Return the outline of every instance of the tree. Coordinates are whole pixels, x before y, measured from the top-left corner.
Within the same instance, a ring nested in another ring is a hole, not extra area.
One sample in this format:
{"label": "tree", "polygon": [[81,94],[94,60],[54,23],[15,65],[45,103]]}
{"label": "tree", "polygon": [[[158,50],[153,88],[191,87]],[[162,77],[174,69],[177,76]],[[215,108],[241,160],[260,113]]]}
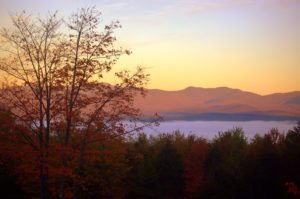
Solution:
{"label": "tree", "polygon": [[[133,108],[133,102],[135,94],[144,94],[144,86],[148,77],[140,66],[133,75],[128,71],[122,71],[115,74],[119,81],[114,87],[101,81],[103,76],[110,71],[120,56],[124,54],[130,54],[129,50],[118,49],[114,47],[116,39],[113,35],[115,30],[121,27],[118,21],[105,26],[103,32],[98,31],[101,13],[94,7],[80,9],[67,20],[60,19],[56,13],[50,14],[45,19],[28,15],[24,12],[12,17],[13,29],[2,29],[1,36],[5,39],[2,44],[3,52],[0,61],[0,70],[6,73],[10,78],[8,83],[2,85],[1,94],[1,104],[9,109],[11,113],[16,119],[16,123],[23,126],[25,131],[19,135],[24,147],[30,147],[35,164],[31,166],[36,172],[38,168],[39,177],[40,197],[45,198],[52,196],[63,198],[71,197],[76,198],[79,190],[85,183],[81,181],[84,173],[83,169],[89,157],[85,154],[90,154],[90,150],[94,150],[90,143],[113,138],[142,128],[136,126],[135,122],[139,119],[140,113],[137,109]],[[123,120],[133,122],[131,126]]]}
{"label": "tree", "polygon": [[284,169],[285,162],[282,161],[282,152],[283,154],[285,136],[276,129],[271,129],[268,133],[262,136],[258,135],[255,136],[249,145],[247,153],[246,171],[246,177],[249,189],[247,190],[249,198],[264,198],[268,197],[273,198],[286,198],[286,191],[284,185],[286,181],[284,180],[287,170]]}
{"label": "tree", "polygon": [[128,157],[130,168],[127,178],[126,183],[127,181],[127,193],[125,198],[131,199],[135,199],[144,198],[144,199],[151,198],[157,198],[157,194],[156,190],[158,185],[160,184],[158,180],[158,176],[155,165],[155,160],[157,155],[156,150],[155,152],[156,147],[155,143],[144,134],[140,134],[139,136],[134,139],[131,139],[128,143]]}
{"label": "tree", "polygon": [[241,198],[246,197],[242,194],[243,185],[245,182],[243,177],[245,168],[244,163],[246,152],[247,142],[242,129],[238,128],[234,129],[220,133],[213,141],[210,148],[209,148],[205,162],[205,177],[206,182],[204,186],[204,191],[203,191],[206,195],[203,197],[212,198]]}
{"label": "tree", "polygon": [[8,130],[12,127],[14,122],[13,119],[9,113],[9,112],[4,109],[0,108],[0,179],[1,193],[2,197],[8,196],[11,198],[24,198],[23,193],[19,186],[17,185],[15,177],[11,175],[9,171],[8,170],[16,163],[12,161],[5,155],[5,151],[10,149],[3,143],[7,143],[7,136],[3,136],[4,134],[12,132],[12,131],[8,132]]}
{"label": "tree", "polygon": [[156,170],[157,172],[159,185],[156,190],[156,193],[158,193],[158,198],[172,198],[174,199],[183,197],[183,187],[184,183],[183,181],[184,167],[183,162],[180,156],[176,150],[171,140],[172,136],[166,137],[162,136],[160,138],[163,145],[160,149],[159,153],[157,155],[155,162]]}
{"label": "tree", "polygon": [[300,185],[300,158],[299,160],[300,154],[300,121],[298,121],[297,126],[293,127],[293,129],[289,130],[286,136],[285,142],[285,146],[283,158],[284,165],[283,166],[286,175],[285,176],[286,185],[289,193],[300,196],[299,183]]}
{"label": "tree", "polygon": [[187,154],[184,163],[185,163],[184,167],[185,187],[185,191],[188,199],[189,198],[199,198],[199,193],[200,193],[204,183],[204,163],[207,153],[208,149],[208,145],[205,140],[200,139],[195,141],[192,145],[190,150]]}

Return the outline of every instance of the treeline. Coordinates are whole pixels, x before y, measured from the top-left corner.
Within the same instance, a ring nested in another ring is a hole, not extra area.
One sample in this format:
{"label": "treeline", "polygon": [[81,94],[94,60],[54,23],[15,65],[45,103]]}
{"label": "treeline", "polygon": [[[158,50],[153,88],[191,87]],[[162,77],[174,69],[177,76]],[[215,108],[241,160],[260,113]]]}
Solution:
{"label": "treeline", "polygon": [[185,136],[179,132],[171,134],[165,134],[154,137],[149,137],[142,135],[128,143],[128,150],[129,164],[131,169],[127,179],[127,198],[293,198],[300,193],[288,186],[296,185],[300,183],[300,125],[289,131],[285,136],[274,129],[262,136],[258,135],[248,142],[243,133],[242,129],[234,129],[221,133],[210,142],[201,138],[193,136]]}
{"label": "treeline", "polygon": [[[82,175],[82,185],[79,191],[79,198],[124,198],[128,199],[155,198],[169,199],[184,198],[250,198],[296,198],[300,195],[297,187],[300,183],[300,123],[285,134],[280,133],[276,128],[264,135],[257,135],[249,141],[244,135],[243,130],[238,128],[219,133],[214,139],[209,141],[192,135],[186,136],[178,131],[171,134],[163,134],[155,136],[148,136],[143,133],[130,138],[123,138],[119,137],[101,142],[93,143],[93,147],[97,148],[98,152],[94,154],[89,154],[89,163],[84,167]],[[5,193],[12,198],[34,198],[39,196],[38,182],[34,168],[30,168],[31,163],[26,163],[26,160],[14,159],[9,151],[1,151],[1,159],[0,180],[1,198]],[[1,144],[5,142],[4,132],[8,130],[2,125]],[[56,179],[51,179],[54,184]]]}

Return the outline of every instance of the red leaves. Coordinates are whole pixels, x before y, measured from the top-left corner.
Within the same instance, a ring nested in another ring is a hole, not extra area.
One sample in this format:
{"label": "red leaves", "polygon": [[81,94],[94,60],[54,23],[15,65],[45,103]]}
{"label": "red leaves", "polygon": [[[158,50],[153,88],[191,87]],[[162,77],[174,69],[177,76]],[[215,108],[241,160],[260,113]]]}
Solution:
{"label": "red leaves", "polygon": [[185,181],[185,192],[186,192],[188,196],[190,196],[199,192],[203,183],[204,173],[204,160],[206,156],[206,154],[208,150],[208,146],[206,142],[202,140],[199,140],[194,143],[193,144],[190,150],[185,159],[185,169],[184,173]]}
{"label": "red leaves", "polygon": [[300,190],[297,185],[293,182],[286,182],[285,184],[286,188],[287,186],[288,192],[289,193],[295,196],[299,196],[300,198]]}
{"label": "red leaves", "polygon": [[[96,77],[103,77],[105,73],[110,71],[121,55],[130,53],[129,51],[114,47],[115,40],[114,30],[122,27],[117,20],[104,27],[102,32],[98,31],[100,13],[95,7],[81,8],[72,15],[67,23],[62,24],[55,12],[45,19],[28,17],[23,13],[13,20],[14,27],[10,30],[2,32],[2,36],[9,42],[6,50],[13,53],[0,61],[0,69],[9,74],[16,84],[8,84],[0,92],[0,101],[15,117],[16,121],[12,120],[3,121],[0,126],[1,135],[1,155],[7,156],[15,162],[13,168],[20,176],[19,181],[25,184],[26,178],[39,172],[40,180],[40,186],[44,192],[50,192],[53,196],[62,195],[69,197],[73,194],[70,190],[76,190],[85,183],[83,169],[98,161],[101,155],[101,161],[108,162],[117,154],[123,154],[123,150],[91,147],[91,143],[109,142],[127,133],[123,123],[125,119],[131,121],[136,122],[140,114],[138,110],[132,106],[135,94],[144,94],[143,86],[147,83],[147,77],[142,68],[138,68],[136,72],[132,74],[127,71],[117,73],[118,83],[115,87],[104,83]],[[38,185],[38,178],[31,178],[35,189]],[[62,183],[66,189],[59,193],[58,188]],[[68,29],[60,29],[60,25],[66,25]]]}

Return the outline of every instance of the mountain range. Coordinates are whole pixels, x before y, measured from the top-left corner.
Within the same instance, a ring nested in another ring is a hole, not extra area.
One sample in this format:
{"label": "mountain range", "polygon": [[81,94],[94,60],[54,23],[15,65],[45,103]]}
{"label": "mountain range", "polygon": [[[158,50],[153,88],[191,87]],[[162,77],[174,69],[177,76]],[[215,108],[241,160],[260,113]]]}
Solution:
{"label": "mountain range", "polygon": [[209,88],[189,87],[185,89],[176,91],[167,91],[156,89],[149,89],[145,97],[138,96],[135,100],[135,106],[141,109],[146,118],[155,113],[157,113],[162,116],[166,120],[210,120],[233,121],[263,120],[264,121],[291,120],[300,120],[300,91],[285,93],[278,93],[267,95],[261,95],[236,89],[224,87],[214,88]]}

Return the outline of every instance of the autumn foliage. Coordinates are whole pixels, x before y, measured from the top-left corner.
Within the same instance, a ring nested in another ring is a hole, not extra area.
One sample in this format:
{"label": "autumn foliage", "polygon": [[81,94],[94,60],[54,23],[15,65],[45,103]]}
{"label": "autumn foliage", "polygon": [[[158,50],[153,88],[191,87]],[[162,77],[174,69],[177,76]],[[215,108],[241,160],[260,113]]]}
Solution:
{"label": "autumn foliage", "polygon": [[[147,136],[143,134],[127,138],[117,137],[90,144],[86,152],[85,163],[79,180],[69,169],[61,168],[59,155],[51,153],[49,161],[49,185],[51,194],[58,194],[60,177],[63,174],[68,176],[68,183],[75,182],[79,184],[78,197],[83,198],[222,198],[226,197],[247,198],[299,198],[299,151],[289,152],[300,146],[298,126],[284,135],[273,129],[263,136],[256,136],[251,140],[247,141],[241,129],[235,129],[221,133],[214,139],[209,141],[193,136],[185,136],[179,132],[171,134],[162,134],[158,136]],[[26,198],[38,197],[39,193],[38,165],[36,160],[37,154],[15,134],[19,133],[26,133],[25,129],[16,123],[6,111],[1,111],[1,155],[1,170],[3,174],[0,180],[11,179],[10,189],[17,190]],[[71,184],[68,184],[64,197],[71,197],[73,192]],[[75,168],[77,160],[69,160],[70,165],[74,164]],[[74,151],[66,151],[70,154],[76,153],[75,148]]]}
{"label": "autumn foliage", "polygon": [[196,197],[199,192],[203,187],[204,179],[204,161],[208,151],[208,144],[203,140],[197,140],[191,147],[188,153],[185,158],[185,170],[184,174],[185,180],[185,191],[188,196],[191,196],[191,198]]}
{"label": "autumn foliage", "polygon": [[[24,190],[35,197],[35,193],[29,191],[40,189],[40,198],[78,198],[81,190],[85,190],[89,182],[85,168],[94,165],[101,160],[109,162],[113,155],[109,155],[111,151],[97,148],[112,142],[129,133],[140,130],[149,124],[136,125],[141,115],[138,109],[133,107],[133,100],[135,95],[144,95],[144,87],[148,76],[140,66],[133,74],[126,70],[115,72],[116,84],[111,85],[104,82],[103,78],[112,68],[121,55],[130,54],[128,50],[115,47],[114,31],[122,26],[116,20],[100,29],[100,18],[101,14],[95,7],[81,8],[67,19],[60,19],[56,13],[50,14],[45,18],[34,17],[23,12],[12,17],[13,28],[1,29],[2,43],[2,49],[5,53],[1,54],[0,65],[1,74],[8,76],[1,76],[2,84],[0,92],[0,103],[5,109],[1,124],[3,142],[1,151],[12,159],[14,168],[10,170],[19,178],[18,183],[22,184]],[[117,148],[114,152],[119,153]]]}
{"label": "autumn foliage", "polygon": [[[113,22],[100,29],[100,13],[94,6],[78,10],[67,19],[60,19],[56,12],[45,18],[32,17],[24,12],[12,17],[13,28],[2,29],[1,35],[4,40],[1,44],[4,51],[0,58],[0,66],[2,83],[0,93],[0,187],[5,189],[8,198],[40,198],[44,199],[55,198],[126,198],[130,199],[151,198],[252,198],[293,198],[299,196],[300,172],[300,124],[286,134],[281,134],[276,128],[262,136],[257,135],[251,140],[246,139],[241,128],[222,132],[211,141],[193,136],[186,136],[178,132],[153,136],[142,134],[143,127],[150,126],[154,122],[144,123],[140,111],[133,106],[135,95],[145,95],[144,87],[149,77],[140,66],[134,73],[124,70],[115,73],[116,85],[110,85],[102,79],[110,72],[121,55],[130,54],[130,51],[115,47],[114,31],[121,27],[118,21]],[[133,131],[140,133],[132,135]]]}

